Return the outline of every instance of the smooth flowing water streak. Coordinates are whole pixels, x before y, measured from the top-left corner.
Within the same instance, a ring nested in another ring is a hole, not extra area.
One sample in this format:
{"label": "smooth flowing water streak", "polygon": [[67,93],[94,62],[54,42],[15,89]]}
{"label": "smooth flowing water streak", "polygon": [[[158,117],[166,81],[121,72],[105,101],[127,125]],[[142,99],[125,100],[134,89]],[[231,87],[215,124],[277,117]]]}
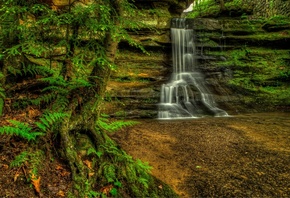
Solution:
{"label": "smooth flowing water streak", "polygon": [[158,113],[158,119],[173,119],[196,118],[206,115],[223,116],[229,116],[224,110],[217,108],[214,99],[212,95],[206,86],[204,81],[204,77],[201,72],[198,71],[196,57],[196,49],[194,39],[193,29],[187,29],[185,26],[185,19],[182,18],[172,19],[171,30],[172,49],[173,71],[170,82],[162,85],[161,90],[160,102],[158,105],[159,110]]}

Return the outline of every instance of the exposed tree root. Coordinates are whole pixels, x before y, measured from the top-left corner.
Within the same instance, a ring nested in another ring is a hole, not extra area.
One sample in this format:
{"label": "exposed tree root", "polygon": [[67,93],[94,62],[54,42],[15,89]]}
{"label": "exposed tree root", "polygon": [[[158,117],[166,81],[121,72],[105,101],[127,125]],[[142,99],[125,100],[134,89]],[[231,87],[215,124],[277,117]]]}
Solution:
{"label": "exposed tree root", "polygon": [[165,184],[150,175],[150,171],[151,167],[139,160],[135,161],[121,149],[118,146],[104,131],[100,130],[93,125],[84,126],[75,130],[70,127],[69,118],[63,122],[60,132],[61,140],[65,155],[65,157],[69,163],[72,174],[73,185],[72,188],[72,194],[76,195],[79,197],[97,197],[102,195],[124,197],[176,197],[176,194]]}

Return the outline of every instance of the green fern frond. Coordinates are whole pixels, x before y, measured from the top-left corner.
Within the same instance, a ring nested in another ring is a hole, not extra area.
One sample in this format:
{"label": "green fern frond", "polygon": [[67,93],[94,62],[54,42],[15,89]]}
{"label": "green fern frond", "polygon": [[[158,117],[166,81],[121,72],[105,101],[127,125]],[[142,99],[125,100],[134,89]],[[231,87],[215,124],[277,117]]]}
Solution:
{"label": "green fern frond", "polygon": [[143,177],[139,178],[138,177],[138,182],[144,186],[146,188],[148,188],[148,180],[145,178],[141,178]]}
{"label": "green fern frond", "polygon": [[90,147],[87,151],[87,155],[94,154],[100,158],[103,153],[104,152],[96,151],[94,148]]}
{"label": "green fern frond", "polygon": [[109,182],[110,183],[115,181],[116,179],[116,170],[114,165],[112,164],[107,164],[103,167],[104,169],[104,175],[107,180],[107,182]]}
{"label": "green fern frond", "polygon": [[8,66],[7,68],[8,72],[14,75],[15,76],[20,75],[21,77],[22,73],[21,70],[16,68],[12,66]]}
{"label": "green fern frond", "polygon": [[30,103],[33,105],[41,105],[39,104],[43,103],[47,104],[51,102],[56,98],[56,94],[54,93],[50,93],[42,95],[35,99],[30,100]]}
{"label": "green fern frond", "polygon": [[53,77],[53,76],[51,77],[42,78],[39,80],[49,83],[51,85],[59,86],[63,87],[67,87],[68,84],[62,76]]}
{"label": "green fern frond", "polygon": [[55,112],[51,113],[47,112],[46,114],[45,112],[41,118],[39,118],[40,122],[35,122],[35,124],[41,131],[45,132],[49,129],[55,124],[62,120],[66,117],[68,116],[68,114],[59,112]]}
{"label": "green fern frond", "polygon": [[[5,76],[0,70],[0,79],[4,78]],[[1,59],[1,53],[0,55],[0,61]]]}
{"label": "green fern frond", "polygon": [[75,79],[71,82],[70,82],[69,86],[68,86],[70,90],[82,87],[90,87],[92,86],[90,82],[84,79]]}
{"label": "green fern frond", "polygon": [[0,96],[0,116],[2,116],[4,107],[4,101]]}
{"label": "green fern frond", "polygon": [[21,76],[25,76],[29,74],[34,76],[37,75],[41,75],[46,76],[53,75],[54,71],[53,70],[49,68],[44,66],[34,65],[23,65],[23,68],[21,69],[16,68],[12,66],[8,66],[7,68],[8,72],[9,72],[15,76],[19,75]]}
{"label": "green fern frond", "polygon": [[[0,85],[0,116],[2,116],[4,107],[4,98],[6,97],[5,93],[5,89],[1,87],[1,83]],[[0,79],[1,79],[1,76],[0,74]],[[0,73],[1,74],[2,74],[1,71]]]}
{"label": "green fern frond", "polygon": [[6,97],[5,93],[5,89],[1,87],[0,88],[0,98],[5,98]]}
{"label": "green fern frond", "polygon": [[65,87],[55,86],[49,86],[41,90],[44,92],[47,91],[51,91],[59,93],[66,94],[70,91],[69,90],[64,88]]}
{"label": "green fern frond", "polygon": [[55,72],[53,70],[49,68],[44,66],[34,65],[28,65],[23,68],[23,72],[26,76],[29,72],[29,74],[34,75],[41,75],[46,76],[51,75]]}
{"label": "green fern frond", "polygon": [[58,95],[56,99],[53,104],[52,109],[54,111],[61,111],[65,110],[68,106],[69,105],[69,101],[67,97],[65,96],[67,95]]}
{"label": "green fern frond", "polygon": [[46,119],[42,117],[43,118],[40,118],[41,123],[43,123],[46,127],[50,127],[50,125]]}
{"label": "green fern frond", "polygon": [[38,122],[35,122],[35,125],[41,130],[45,132],[47,131],[47,126],[42,123]]}
{"label": "green fern frond", "polygon": [[99,118],[97,121],[97,126],[109,132],[113,132],[125,127],[132,126],[137,124],[140,122],[134,121],[124,121],[120,120],[118,121],[114,121],[110,123],[110,122],[106,116],[105,118],[103,114],[103,117]]}
{"label": "green fern frond", "polygon": [[31,140],[35,140],[37,136],[42,135],[44,134],[40,132],[36,132],[32,131],[32,128],[26,123],[21,122],[14,120],[10,120],[8,121],[14,125],[15,126],[6,126],[0,127],[0,134],[4,134],[5,133],[9,135],[16,135],[26,139],[30,141]]}
{"label": "green fern frond", "polygon": [[19,167],[25,162],[28,160],[28,152],[26,151],[21,152],[19,155],[16,156],[14,160],[10,163],[10,167]]}
{"label": "green fern frond", "polygon": [[38,175],[38,170],[42,163],[45,158],[45,155],[43,151],[41,150],[34,150],[30,152],[26,151],[21,152],[20,154],[16,156],[14,160],[10,163],[10,167],[20,167],[23,163],[28,162],[26,165],[27,165],[27,168],[29,168],[29,176],[28,180],[32,178],[31,177],[33,174],[34,176]]}
{"label": "green fern frond", "polygon": [[143,162],[139,159],[136,160],[137,166],[141,167],[139,168],[143,170],[140,172],[144,172],[145,169],[146,172],[150,172],[152,168],[149,164],[148,162]]}

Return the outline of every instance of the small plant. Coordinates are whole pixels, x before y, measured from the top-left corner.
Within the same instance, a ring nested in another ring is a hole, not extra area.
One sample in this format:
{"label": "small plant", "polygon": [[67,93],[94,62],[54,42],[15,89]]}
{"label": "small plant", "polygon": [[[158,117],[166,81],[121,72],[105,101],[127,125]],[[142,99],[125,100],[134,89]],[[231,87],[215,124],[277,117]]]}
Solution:
{"label": "small plant", "polygon": [[39,129],[43,131],[43,132],[47,132],[54,124],[61,121],[66,117],[68,116],[67,114],[59,112],[55,112],[51,113],[47,112],[48,113],[44,113],[42,117],[40,117],[40,121],[35,123]]}
{"label": "small plant", "polygon": [[14,126],[4,126],[0,127],[0,134],[4,134],[5,133],[9,135],[16,135],[28,140],[28,141],[33,140],[35,140],[37,136],[42,135],[44,134],[42,133],[37,131],[33,131],[31,127],[26,123],[21,122],[14,120],[9,120],[9,122]]}
{"label": "small plant", "polygon": [[16,156],[14,160],[10,163],[10,167],[19,167],[24,163],[27,161],[28,161],[29,157],[28,152],[26,151],[21,152],[19,155]]}
{"label": "small plant", "polygon": [[[27,172],[29,173],[26,178],[28,182],[31,182],[31,184],[39,194],[40,192],[40,179],[38,170],[39,170],[41,164],[44,159],[44,152],[41,150],[37,150],[33,152],[24,151],[17,155],[14,160],[10,163],[10,167],[14,168],[18,167],[22,167],[25,163],[25,168],[29,170]],[[16,179],[17,179],[17,177],[13,178]]]}
{"label": "small plant", "polygon": [[113,132],[118,130],[124,127],[131,126],[132,126],[139,123],[136,121],[123,121],[121,120],[110,122],[108,118],[109,118],[109,116],[105,114],[101,114],[103,115],[97,120],[97,124],[100,128],[105,130],[109,132]]}

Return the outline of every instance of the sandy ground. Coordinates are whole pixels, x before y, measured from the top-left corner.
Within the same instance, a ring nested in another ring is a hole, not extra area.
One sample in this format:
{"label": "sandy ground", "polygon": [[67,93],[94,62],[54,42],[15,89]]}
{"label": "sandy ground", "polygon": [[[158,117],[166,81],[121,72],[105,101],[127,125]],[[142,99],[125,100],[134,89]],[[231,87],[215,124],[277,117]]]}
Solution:
{"label": "sandy ground", "polygon": [[218,118],[210,117],[200,119],[167,121],[162,120],[142,120],[139,124],[115,133],[112,137],[119,143],[122,148],[135,158],[148,162],[153,167],[152,174],[172,186],[175,191],[182,197],[290,197],[290,113],[265,113],[261,114],[252,114]]}

